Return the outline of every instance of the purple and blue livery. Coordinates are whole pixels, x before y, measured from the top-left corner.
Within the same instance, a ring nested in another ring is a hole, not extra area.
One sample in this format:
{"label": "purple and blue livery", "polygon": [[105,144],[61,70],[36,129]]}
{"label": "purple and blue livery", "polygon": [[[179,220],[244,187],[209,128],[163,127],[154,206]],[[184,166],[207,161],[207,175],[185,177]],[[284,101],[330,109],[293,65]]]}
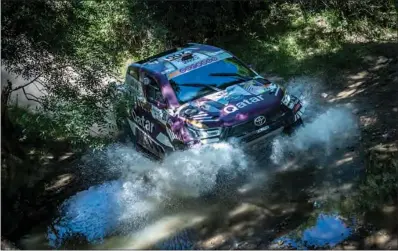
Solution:
{"label": "purple and blue livery", "polygon": [[250,67],[229,52],[214,46],[190,43],[182,47],[169,50],[129,65],[127,70],[124,87],[133,102],[132,107],[128,107],[129,115],[125,120],[126,127],[134,142],[161,159],[170,152],[200,145],[214,143],[234,139],[243,144],[251,144],[277,134],[302,122],[301,117],[304,110],[301,102],[297,97],[290,95],[280,86],[269,81],[257,73]]}

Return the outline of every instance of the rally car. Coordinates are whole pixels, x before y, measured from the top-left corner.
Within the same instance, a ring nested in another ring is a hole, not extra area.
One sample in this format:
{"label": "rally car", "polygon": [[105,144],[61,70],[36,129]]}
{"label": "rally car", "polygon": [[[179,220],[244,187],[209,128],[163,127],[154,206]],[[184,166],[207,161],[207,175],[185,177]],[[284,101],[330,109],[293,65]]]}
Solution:
{"label": "rally car", "polygon": [[163,52],[132,64],[128,66],[125,81],[122,87],[131,103],[127,108],[127,112],[121,127],[129,133],[133,142],[160,158],[173,151],[184,149],[200,145],[232,140],[241,144],[251,144],[291,128],[302,122],[301,118],[304,108],[301,102],[297,97],[288,94],[284,88],[267,80],[250,67],[228,51],[209,45],[189,43],[184,46]]}

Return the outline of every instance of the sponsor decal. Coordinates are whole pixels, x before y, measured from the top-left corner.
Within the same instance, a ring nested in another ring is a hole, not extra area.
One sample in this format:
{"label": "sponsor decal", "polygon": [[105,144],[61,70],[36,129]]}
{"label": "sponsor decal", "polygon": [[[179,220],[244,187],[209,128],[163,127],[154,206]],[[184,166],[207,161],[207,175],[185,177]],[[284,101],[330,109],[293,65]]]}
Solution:
{"label": "sponsor decal", "polygon": [[168,118],[167,123],[167,124],[171,126],[172,124],[173,126],[173,122],[171,118]]}
{"label": "sponsor decal", "polygon": [[167,139],[167,136],[162,133],[159,133],[157,137],[156,136],[156,140],[157,140],[164,145],[169,146],[167,147],[173,148],[173,146],[170,141],[168,137]]}
{"label": "sponsor decal", "polygon": [[239,110],[236,106],[232,105],[229,105],[225,106],[223,110],[227,113],[227,114],[232,113],[238,110]]}
{"label": "sponsor decal", "polygon": [[178,70],[175,71],[168,74],[168,79],[171,79],[181,74]]}
{"label": "sponsor decal", "polygon": [[247,90],[249,92],[254,95],[258,95],[263,94],[266,90],[263,85],[260,84],[253,81],[250,81],[243,84],[243,89]]}
{"label": "sponsor decal", "polygon": [[207,52],[207,50],[205,54],[211,56],[215,56],[226,52],[222,51],[224,50],[220,50],[212,52]]}
{"label": "sponsor decal", "polygon": [[164,152],[164,148],[158,143],[153,139],[150,137],[146,135],[142,135],[142,143],[145,148],[155,154],[159,156],[160,155],[159,151],[156,146],[159,146]]}
{"label": "sponsor decal", "polygon": [[263,127],[257,130],[256,133],[260,133],[269,129],[270,127],[271,126],[267,126]]}
{"label": "sponsor decal", "polygon": [[217,61],[219,59],[216,57],[211,57],[206,59],[205,59],[190,65],[181,69],[180,70],[181,73],[185,73],[192,70],[196,69],[203,66]]}
{"label": "sponsor decal", "polygon": [[150,133],[152,133],[154,128],[154,124],[149,120],[148,120],[143,116],[139,116],[134,112],[136,111],[132,110],[132,117],[135,123],[136,123],[142,127],[146,131]]}
{"label": "sponsor decal", "polygon": [[[223,91],[218,92],[205,96],[205,99],[208,99],[214,101],[219,102],[219,100],[226,96],[228,94],[226,90],[221,90]],[[200,100],[204,102],[206,101],[204,100]]]}
{"label": "sponsor decal", "polygon": [[161,74],[167,74],[173,71],[175,69],[171,69],[169,68],[161,72]]}
{"label": "sponsor decal", "polygon": [[224,107],[223,111],[227,113],[227,114],[235,112],[247,106],[264,100],[262,96],[260,95],[257,96],[245,99],[238,103],[234,105],[232,104],[230,104]]}
{"label": "sponsor decal", "polygon": [[247,96],[251,96],[253,95],[242,88],[243,87],[237,86],[232,86],[227,88],[227,89],[217,93],[206,96],[205,98],[216,102],[225,105],[227,105],[232,102],[238,101],[243,99]]}
{"label": "sponsor decal", "polygon": [[[194,59],[193,61],[191,60],[188,62],[193,63],[188,66],[186,66],[185,61],[180,60],[176,60],[177,58],[173,61],[173,63],[177,68],[179,70],[176,70],[170,73],[168,73],[168,79],[171,79],[180,75],[201,67],[226,58],[233,57],[229,54],[224,52],[213,56],[211,56],[199,53],[193,53],[192,55]],[[183,54],[179,56],[183,56]]]}
{"label": "sponsor decal", "polygon": [[228,103],[231,102],[238,101],[244,99],[245,95],[237,94],[233,94],[231,95],[225,96],[224,98]]}
{"label": "sponsor decal", "polygon": [[266,91],[271,93],[276,92],[279,87],[280,86],[275,85],[277,84],[269,83],[271,84],[265,85],[265,89]]}
{"label": "sponsor decal", "polygon": [[171,139],[171,141],[175,140],[179,140],[179,137],[168,127],[166,127],[166,130],[168,134],[170,139]]}
{"label": "sponsor decal", "polygon": [[160,109],[153,105],[151,105],[151,113],[153,117],[153,118],[162,123],[165,124],[167,119],[166,118],[166,114],[167,116],[166,112]]}

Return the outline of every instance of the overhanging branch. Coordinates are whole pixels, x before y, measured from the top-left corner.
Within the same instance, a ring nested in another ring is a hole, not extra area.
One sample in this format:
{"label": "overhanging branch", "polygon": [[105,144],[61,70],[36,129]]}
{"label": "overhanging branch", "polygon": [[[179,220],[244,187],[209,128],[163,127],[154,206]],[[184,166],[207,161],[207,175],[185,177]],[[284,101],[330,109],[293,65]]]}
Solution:
{"label": "overhanging branch", "polygon": [[10,91],[12,92],[16,91],[22,89],[23,89],[29,85],[33,83],[37,80],[42,76],[42,73],[40,74],[32,80],[25,84],[21,86],[15,88]]}
{"label": "overhanging branch", "polygon": [[24,94],[26,99],[30,101],[34,101],[40,104],[43,104],[43,99],[40,99],[40,98],[33,95],[34,94],[28,93],[26,92],[25,88],[22,88]]}

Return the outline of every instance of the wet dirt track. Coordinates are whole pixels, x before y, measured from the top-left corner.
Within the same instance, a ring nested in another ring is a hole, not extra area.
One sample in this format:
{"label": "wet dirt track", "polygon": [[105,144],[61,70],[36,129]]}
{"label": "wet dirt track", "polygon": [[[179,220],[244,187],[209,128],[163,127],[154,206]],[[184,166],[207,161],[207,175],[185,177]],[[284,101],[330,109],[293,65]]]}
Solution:
{"label": "wet dirt track", "polygon": [[[374,147],[393,150],[397,143],[397,124],[398,100],[392,98],[398,85],[396,47],[387,44],[380,47],[375,55],[371,55],[358,65],[359,69],[353,69],[325,82],[318,79],[305,77],[292,79],[287,85],[290,91],[303,95],[307,106],[305,128],[289,138],[277,137],[270,144],[258,145],[253,149],[241,149],[223,144],[219,148],[184,153],[167,159],[163,164],[149,160],[127,146],[113,145],[103,152],[86,155],[80,163],[80,176],[94,187],[78,193],[65,201],[59,213],[21,238],[19,245],[26,248],[126,248],[191,249],[252,249],[283,248],[289,245],[298,248],[332,248],[394,247],[395,240],[392,235],[368,232],[363,235],[375,239],[375,244],[368,244],[368,237],[345,244],[346,240],[357,233],[355,219],[344,217],[334,208],[326,207],[325,202],[329,199],[347,196],[355,190],[356,181],[363,175],[363,152]],[[216,173],[225,169],[229,171],[222,185],[216,187]],[[152,183],[145,183],[140,172],[150,172]],[[391,207],[386,209],[392,216],[397,208]]]}
{"label": "wet dirt track", "polygon": [[[314,79],[304,78],[287,87],[293,92],[298,92],[307,102],[306,125],[291,136],[279,136],[270,141],[263,142],[247,150],[226,144],[176,154],[169,157],[162,163],[152,161],[125,145],[114,145],[102,152],[84,156],[80,165],[84,176],[99,180],[109,180],[77,194],[66,201],[58,216],[48,225],[40,227],[35,233],[42,248],[56,247],[61,248],[116,248],[205,249],[234,248],[238,249],[274,247],[275,242],[282,244],[278,238],[295,231],[318,214],[318,207],[329,198],[335,198],[350,190],[354,178],[359,174],[362,167],[357,149],[359,136],[356,117],[352,115],[352,107],[340,106],[331,106],[323,102],[318,93],[312,89]],[[27,246],[33,245],[31,234],[22,241]],[[225,172],[221,181],[217,181],[217,174],[221,171]],[[141,179],[145,173],[150,182]],[[338,219],[339,215],[330,217]]]}

